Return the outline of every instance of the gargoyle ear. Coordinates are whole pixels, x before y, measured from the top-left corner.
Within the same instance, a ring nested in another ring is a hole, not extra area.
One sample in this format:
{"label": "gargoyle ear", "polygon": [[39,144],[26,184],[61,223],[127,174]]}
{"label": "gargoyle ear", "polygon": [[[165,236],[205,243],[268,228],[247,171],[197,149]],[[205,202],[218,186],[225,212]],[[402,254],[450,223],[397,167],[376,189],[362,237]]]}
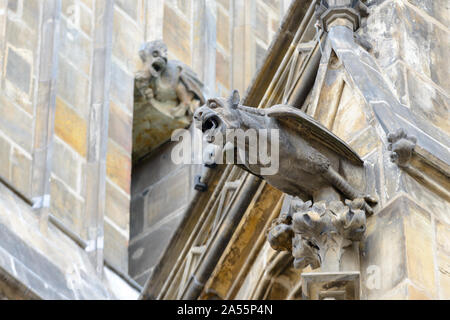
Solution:
{"label": "gargoyle ear", "polygon": [[238,105],[239,107],[240,100],[240,96],[238,90],[233,90],[231,94],[229,99],[229,103],[232,109],[237,109]]}
{"label": "gargoyle ear", "polygon": [[139,53],[140,59],[141,57],[142,62],[146,62],[146,55],[145,50],[140,50]]}
{"label": "gargoyle ear", "polygon": [[145,43],[143,44],[142,44],[139,50],[139,55],[142,61],[142,62],[146,62],[147,58],[146,52],[147,50],[146,51],[147,44]]}

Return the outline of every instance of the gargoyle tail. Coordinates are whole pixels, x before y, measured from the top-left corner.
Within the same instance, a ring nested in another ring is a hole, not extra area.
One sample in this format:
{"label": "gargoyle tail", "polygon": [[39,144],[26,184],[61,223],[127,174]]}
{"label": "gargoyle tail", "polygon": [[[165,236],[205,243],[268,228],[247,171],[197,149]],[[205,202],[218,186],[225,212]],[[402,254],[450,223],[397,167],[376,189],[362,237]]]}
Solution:
{"label": "gargoyle tail", "polygon": [[343,177],[330,166],[327,171],[323,174],[324,178],[328,180],[335,188],[343,193],[345,197],[351,200],[355,200],[357,198],[363,198],[365,201],[364,208],[369,216],[373,214],[373,210],[367,203],[366,197],[365,197],[360,193],[355,190]]}
{"label": "gargoyle tail", "polygon": [[330,166],[327,171],[323,174],[324,178],[328,180],[335,188],[343,193],[348,199],[353,200],[359,197],[360,197],[360,195],[343,177]]}

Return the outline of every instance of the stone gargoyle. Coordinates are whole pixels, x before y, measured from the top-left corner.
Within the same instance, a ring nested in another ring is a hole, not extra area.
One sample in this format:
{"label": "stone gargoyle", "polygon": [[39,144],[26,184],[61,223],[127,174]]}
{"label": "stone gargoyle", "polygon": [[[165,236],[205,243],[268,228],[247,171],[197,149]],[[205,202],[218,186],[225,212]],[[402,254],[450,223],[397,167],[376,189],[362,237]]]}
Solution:
{"label": "stone gargoyle", "polygon": [[173,60],[168,60],[167,51],[167,47],[164,42],[159,40],[145,43],[139,53],[141,59],[145,67],[136,74],[135,81],[138,90],[156,109],[170,117],[179,118],[192,114],[197,107],[205,103],[205,99],[202,91],[203,85],[196,75],[190,68],[179,61]]}
{"label": "stone gargoyle", "polygon": [[[371,204],[376,203],[376,199],[357,191],[339,172],[342,162],[346,161],[357,167],[363,168],[363,160],[343,141],[315,120],[298,109],[285,105],[278,105],[265,109],[258,109],[241,105],[238,91],[234,91],[229,99],[219,98],[209,99],[205,105],[197,109],[193,116],[197,128],[201,129],[209,142],[222,141],[228,141],[227,146],[221,146],[225,153],[233,149],[234,154],[239,154],[239,148],[246,149],[241,154],[248,155],[249,144],[246,139],[244,144],[235,143],[230,149],[229,140],[226,136],[233,133],[233,130],[240,129],[244,131],[250,129],[257,129],[277,130],[279,138],[279,168],[277,173],[269,175],[262,174],[263,163],[250,164],[247,159],[243,159],[239,165],[243,169],[260,177],[276,188],[290,195],[312,198],[314,202],[324,200],[323,191],[332,189],[343,195],[346,200],[364,199],[364,209],[368,214],[372,214]],[[268,135],[268,144],[274,143]],[[210,139],[220,135],[221,139]]]}
{"label": "stone gargoyle", "polygon": [[133,161],[137,161],[166,141],[170,139],[172,132],[177,129],[185,128],[191,124],[193,111],[199,106],[205,103],[203,92],[203,85],[192,70],[181,62],[173,60],[168,60],[167,47],[162,41],[154,41],[144,44],[139,54],[144,66],[135,76],[134,103],[133,132]]}

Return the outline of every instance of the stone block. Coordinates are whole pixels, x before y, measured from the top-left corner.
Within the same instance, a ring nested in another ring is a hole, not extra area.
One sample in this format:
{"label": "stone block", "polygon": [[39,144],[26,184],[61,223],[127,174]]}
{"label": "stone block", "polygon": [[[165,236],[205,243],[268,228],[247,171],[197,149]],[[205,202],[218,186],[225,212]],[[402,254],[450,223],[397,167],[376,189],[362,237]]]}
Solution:
{"label": "stone block", "polygon": [[62,222],[67,227],[73,232],[81,235],[82,231],[81,229],[83,224],[83,213],[84,203],[83,199],[75,195],[60,181],[56,178],[52,176],[50,187],[51,203],[50,212]]}
{"label": "stone block", "polygon": [[448,120],[448,115],[450,107],[450,98],[444,94],[434,86],[428,82],[423,81],[420,77],[408,69],[407,78],[408,91],[411,109],[414,113],[429,121],[436,126],[448,134],[450,134],[450,124]]}
{"label": "stone block", "polygon": [[450,255],[447,254],[443,252],[439,252],[438,254],[439,286],[440,287],[439,298],[449,300],[450,298]]}
{"label": "stone block", "polygon": [[[421,207],[426,209],[433,214],[433,216],[449,226],[450,224],[450,217],[448,214],[448,204],[445,200],[429,189],[424,185],[408,174],[401,171],[401,187],[404,191],[410,195],[410,197],[420,204]],[[395,179],[395,176],[391,177]]]}
{"label": "stone block", "polygon": [[171,153],[177,142],[167,142],[154,151],[154,152],[160,156],[154,157],[150,157],[133,166],[133,186],[132,195],[134,196],[141,193],[150,186],[156,183],[172,172],[174,172],[178,167],[171,159]]}
{"label": "stone block", "polygon": [[42,7],[42,2],[38,1],[23,1],[23,8],[22,19],[27,25],[31,30],[38,30],[39,22],[39,14],[36,14],[39,12],[41,5]]}
{"label": "stone block", "polygon": [[130,154],[126,153],[123,149],[114,142],[110,140],[108,142],[108,147],[106,159],[106,166],[107,176],[118,186],[126,193],[129,194],[130,192],[131,176],[131,158]]}
{"label": "stone block", "polygon": [[[361,259],[362,280],[363,295],[369,299],[388,298],[389,295],[400,297],[418,298],[422,295],[431,298],[437,297],[434,255],[435,245],[433,241],[433,230],[430,214],[425,211],[405,196],[401,196],[368,220],[366,238],[363,242],[363,253]],[[407,282],[408,286],[401,288]]]}
{"label": "stone block", "polygon": [[9,47],[7,51],[6,70],[6,80],[10,81],[13,85],[19,89],[28,96],[32,93],[30,91],[31,87],[31,77],[32,67],[28,61],[19,55],[17,51]]}
{"label": "stone block", "polygon": [[444,25],[448,27],[450,24],[450,18],[449,14],[450,6],[448,0],[408,0],[409,4],[410,3],[426,14],[435,19]]}
{"label": "stone block", "polygon": [[0,118],[0,130],[7,136],[25,150],[31,153],[33,136],[32,132],[33,124],[33,120],[31,116],[20,108],[19,108],[14,104],[7,98],[0,93],[0,114],[2,115]]}
{"label": "stone block", "polygon": [[106,204],[105,202],[106,210],[106,216],[112,220],[117,225],[124,230],[129,230],[130,214],[130,202],[128,197],[120,191],[108,181],[106,183]]}
{"label": "stone block", "polygon": [[7,20],[6,27],[7,33],[6,31],[5,39],[9,46],[13,47],[17,50],[20,50],[22,55],[26,55],[25,56],[30,63],[33,57],[33,55],[37,48],[38,43],[37,38],[37,29],[31,29],[27,28],[25,24],[21,23],[20,24],[20,20],[10,21],[12,20]]}
{"label": "stone block", "polygon": [[218,9],[217,12],[217,31],[216,29],[217,37],[217,43],[221,45],[224,50],[229,51],[230,47],[230,36],[231,32],[230,25],[230,17],[222,10]]}
{"label": "stone block", "polygon": [[144,210],[145,214],[144,219],[144,224],[145,228],[151,228],[154,224],[163,219],[187,204],[189,197],[191,184],[189,167],[183,167],[151,187],[145,197],[145,201]]}
{"label": "stone block", "polygon": [[436,296],[436,285],[434,257],[434,250],[433,235],[434,231],[432,228],[431,218],[429,213],[425,212],[414,204],[410,203],[408,206],[408,213],[404,218],[406,257],[408,273],[408,278],[414,283],[423,288],[434,296]]}
{"label": "stone block", "polygon": [[10,162],[11,146],[9,142],[2,137],[0,135],[0,177],[1,177],[6,180],[9,181],[10,177],[9,168],[10,170]]}
{"label": "stone block", "polygon": [[109,124],[109,138],[115,141],[119,145],[127,152],[131,153],[132,149],[132,136],[133,124],[132,117],[121,108],[112,101],[111,101],[110,105]]}
{"label": "stone block", "polygon": [[60,32],[59,53],[63,55],[69,61],[73,64],[77,66],[86,76],[89,76],[91,67],[91,58],[92,54],[93,46],[92,40],[88,38],[77,29],[73,25],[68,23],[66,19],[61,19],[60,28]]}
{"label": "stone block", "polygon": [[57,96],[61,98],[73,108],[83,119],[88,119],[89,109],[89,80],[77,66],[76,64],[72,65],[64,57],[60,56],[58,66]]}
{"label": "stone block", "polygon": [[228,11],[230,8],[230,0],[218,0],[218,2],[222,7]]}
{"label": "stone block", "polygon": [[115,3],[115,5],[119,7],[121,9],[132,19],[136,21],[138,16],[138,10],[139,8],[137,3],[132,1],[126,0],[116,0]]}
{"label": "stone block", "polygon": [[269,34],[268,30],[269,24],[269,18],[268,13],[266,9],[260,2],[256,2],[255,7],[256,5],[255,12],[255,33],[263,42],[267,44],[269,40],[268,34]]}
{"label": "stone block", "polygon": [[[334,123],[332,131],[340,138],[347,142],[352,140],[359,133],[368,127],[367,117],[365,109],[365,105],[360,96],[347,85],[345,85],[335,118],[331,121]],[[339,94],[337,85],[329,87],[330,92],[327,93],[332,97]],[[324,105],[325,109],[330,109],[326,102],[329,99],[325,99],[325,103]],[[331,120],[325,119],[326,123]],[[325,88],[329,88],[326,84]]]}
{"label": "stone block", "polygon": [[106,261],[115,268],[125,274],[128,274],[128,238],[123,231],[121,232],[118,230],[107,221],[105,221],[104,228],[104,256]]}
{"label": "stone block", "polygon": [[163,38],[168,47],[168,50],[170,54],[186,64],[190,66],[191,60],[190,33],[191,29],[190,25],[187,20],[183,16],[179,14],[173,9],[166,4],[165,3],[164,9]]}
{"label": "stone block", "polygon": [[55,137],[53,146],[52,169],[53,173],[75,191],[79,191],[81,186],[80,187],[81,164],[82,158],[62,141],[57,137]]}
{"label": "stone block", "polygon": [[129,274],[134,278],[135,278],[146,272],[156,264],[166,248],[178,225],[182,216],[182,212],[177,212],[171,216],[169,220],[158,228],[130,242],[129,253],[130,257],[129,266]]}
{"label": "stone block", "polygon": [[[115,58],[120,60],[129,72],[133,72],[137,70],[140,60],[138,53],[140,47],[143,41],[143,30],[135,23],[130,23],[130,16],[120,10],[114,9],[114,16],[112,40],[113,47],[112,48],[112,53]],[[135,2],[124,0],[126,1],[122,1],[121,5],[131,8],[133,7],[137,9],[137,3]]]}
{"label": "stone block", "polygon": [[406,200],[400,198],[381,210],[378,214],[368,219],[366,235],[363,241],[363,247],[361,261],[361,277],[363,297],[370,299],[377,299],[397,286],[406,278],[408,273],[406,261],[405,234],[403,217],[407,214],[406,204]]}
{"label": "stone block", "polygon": [[350,145],[357,153],[362,158],[369,154],[382,145],[382,143],[376,132],[375,128],[370,125],[364,130],[355,138],[349,143]]}
{"label": "stone block", "polygon": [[55,123],[55,134],[60,138],[83,157],[86,157],[87,147],[87,125],[85,120],[76,112],[66,104],[66,102],[59,97],[56,98]]}
{"label": "stone block", "polygon": [[216,52],[216,77],[217,81],[221,83],[223,86],[230,87],[231,82],[230,73],[230,63],[228,58],[222,53],[218,50]]}
{"label": "stone block", "polygon": [[30,155],[26,154],[15,148],[12,151],[10,163],[11,167],[10,171],[11,177],[10,181],[13,186],[23,194],[26,196],[30,196],[31,190],[31,180],[32,160]]}
{"label": "stone block", "polygon": [[436,241],[437,249],[450,256],[450,226],[441,222],[437,220],[436,221]]}
{"label": "stone block", "polygon": [[[111,64],[111,83],[110,96],[112,101],[117,105],[121,106],[127,110],[131,113],[133,110],[133,106],[134,80],[134,76],[130,73],[124,70],[118,63],[113,60]],[[138,56],[138,54],[135,55]]]}
{"label": "stone block", "polygon": [[130,204],[130,239],[133,239],[141,233],[144,229],[144,217],[145,213],[144,209],[145,203],[145,197],[146,193],[143,195],[139,194],[133,198]]}

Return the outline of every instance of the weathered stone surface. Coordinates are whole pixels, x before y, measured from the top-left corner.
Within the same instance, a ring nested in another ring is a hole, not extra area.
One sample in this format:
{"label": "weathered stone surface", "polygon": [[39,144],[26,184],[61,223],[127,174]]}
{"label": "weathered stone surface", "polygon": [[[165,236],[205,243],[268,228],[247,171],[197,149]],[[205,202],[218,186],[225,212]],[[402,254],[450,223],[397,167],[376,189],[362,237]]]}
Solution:
{"label": "weathered stone surface", "polygon": [[104,230],[105,244],[104,251],[104,255],[105,259],[110,265],[124,273],[124,274],[128,274],[128,237],[125,230],[118,230],[116,226],[111,225],[108,221],[105,221]]}
{"label": "weathered stone surface", "polygon": [[167,45],[169,49],[170,54],[174,56],[181,61],[189,65],[191,60],[191,48],[189,38],[190,40],[190,26],[184,17],[177,15],[175,11],[166,4],[164,6],[164,20],[165,22],[163,26],[163,38]]}
{"label": "weathered stone surface", "polygon": [[106,184],[105,212],[107,217],[111,219],[117,225],[124,230],[129,230],[130,212],[130,206],[129,197],[128,197],[116,187],[107,181]]}
{"label": "weathered stone surface", "polygon": [[25,195],[28,196],[30,195],[31,187],[31,180],[32,160],[30,156],[24,153],[18,149],[13,149],[10,162],[11,164],[10,175],[11,173],[11,181],[12,185]]}
{"label": "weathered stone surface", "polygon": [[2,117],[0,117],[0,123],[1,129],[7,136],[24,149],[29,152],[31,151],[32,143],[32,119],[29,114],[22,110],[16,106],[7,98],[0,94],[0,114],[2,114]]}
{"label": "weathered stone surface", "polygon": [[2,184],[0,185],[0,229],[0,267],[2,271],[2,278],[6,276],[12,278],[13,282],[25,289],[17,293],[21,298],[62,299],[111,299],[112,295],[105,288],[100,279],[96,277],[94,271],[87,258],[86,253],[64,234],[53,226],[49,225],[47,234],[43,235],[39,230],[39,221],[32,209]]}
{"label": "weathered stone surface", "polygon": [[10,157],[11,147],[10,143],[0,136],[0,163],[2,164],[0,167],[0,176],[4,179],[8,180],[9,182],[10,176]]}
{"label": "weathered stone surface", "polygon": [[230,33],[225,31],[230,29],[230,18],[224,11],[219,9],[218,11],[217,9],[217,30],[219,30],[219,32],[217,32],[217,43],[222,46],[223,49],[228,50],[230,49]]}
{"label": "weathered stone surface", "polygon": [[6,79],[18,88],[28,95],[30,94],[31,83],[31,66],[29,62],[24,59],[14,50],[10,47],[7,52],[6,73]]}
{"label": "weathered stone surface", "polygon": [[90,74],[91,62],[91,53],[93,45],[92,40],[88,38],[79,31],[69,24],[66,19],[62,19],[61,22],[60,36],[59,47],[60,47],[59,52],[66,58],[74,64],[75,64],[83,71],[86,76]]}
{"label": "weathered stone surface", "polygon": [[53,178],[51,181],[50,192],[51,190],[51,207],[50,209],[53,215],[54,215],[73,231],[76,233],[81,233],[81,222],[83,209],[83,200],[78,197],[71,192],[64,184],[57,179]]}
{"label": "weathered stone surface", "polygon": [[53,173],[57,176],[75,191],[79,191],[81,189],[81,185],[80,176],[82,176],[82,158],[62,141],[60,139],[56,138],[54,142],[53,161]]}
{"label": "weathered stone surface", "polygon": [[123,150],[114,142],[110,140],[108,143],[108,148],[106,162],[106,166],[107,176],[116,184],[126,193],[130,194],[131,174],[131,160],[130,155]]}
{"label": "weathered stone surface", "polygon": [[189,167],[185,167],[184,170],[179,170],[172,175],[167,177],[163,180],[154,185],[151,186],[145,197],[145,201],[144,210],[145,214],[144,223],[144,228],[151,228],[156,223],[180,208],[185,205],[188,201],[189,192],[187,192],[194,181],[191,179]]}
{"label": "weathered stone surface", "polygon": [[67,103],[84,119],[88,119],[89,91],[89,82],[85,75],[74,65],[70,64],[67,60],[60,56],[58,66],[57,99],[61,100],[60,97]]}
{"label": "weathered stone surface", "polygon": [[129,254],[130,254],[129,274],[133,277],[137,277],[155,265],[166,247],[173,233],[176,229],[183,213],[183,208],[180,211],[173,214],[161,225],[156,229],[130,242]]}
{"label": "weathered stone surface", "polygon": [[110,105],[109,124],[109,131],[108,136],[124,149],[126,152],[131,153],[132,145],[132,136],[130,130],[132,127],[132,117],[120,107],[111,101]]}
{"label": "weathered stone surface", "polygon": [[61,99],[57,97],[56,101],[55,124],[55,134],[68,144],[70,146],[83,157],[85,157],[87,150],[87,125],[85,120],[81,117],[72,109]]}

